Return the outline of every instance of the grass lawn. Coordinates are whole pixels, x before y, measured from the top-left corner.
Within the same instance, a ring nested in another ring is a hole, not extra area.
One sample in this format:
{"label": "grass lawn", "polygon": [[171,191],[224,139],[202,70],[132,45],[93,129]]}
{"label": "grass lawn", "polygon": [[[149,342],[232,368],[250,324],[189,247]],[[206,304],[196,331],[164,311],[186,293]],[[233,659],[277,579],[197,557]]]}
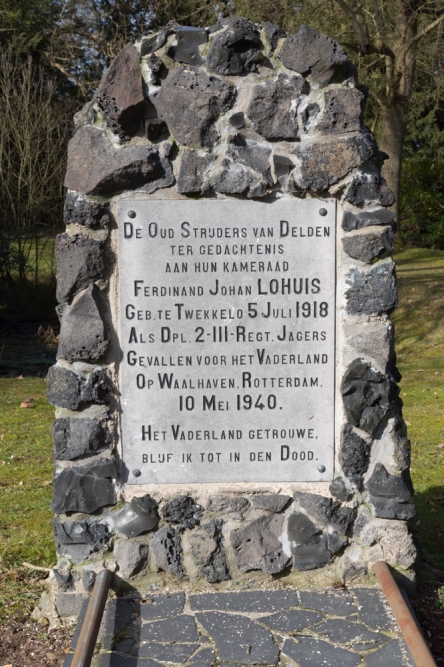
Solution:
{"label": "grass lawn", "polygon": [[[444,571],[444,552],[442,545],[444,538],[444,447],[438,446],[444,443],[444,252],[415,249],[404,249],[396,254],[401,304],[393,316],[396,328],[398,366],[402,374],[401,393],[404,403],[404,413],[412,443],[412,476],[416,490],[417,516],[411,522],[411,528],[422,544],[424,563]],[[9,615],[26,614],[33,606],[40,587],[39,574],[22,567],[24,561],[41,566],[50,566],[56,562],[49,507],[52,491],[51,425],[54,408],[46,402],[44,379],[27,377],[23,379],[0,378],[0,623]],[[20,408],[21,402],[28,402],[34,407]]]}

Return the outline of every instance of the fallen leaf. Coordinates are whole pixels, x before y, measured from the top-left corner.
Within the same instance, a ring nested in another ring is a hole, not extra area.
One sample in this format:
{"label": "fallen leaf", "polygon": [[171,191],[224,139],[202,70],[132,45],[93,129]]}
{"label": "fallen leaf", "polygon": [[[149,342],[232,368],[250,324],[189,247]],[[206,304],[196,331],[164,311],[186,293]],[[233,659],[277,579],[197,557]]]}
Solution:
{"label": "fallen leaf", "polygon": [[48,618],[44,617],[43,616],[40,620],[40,624],[44,626],[50,625],[49,624],[49,622]]}
{"label": "fallen leaf", "polygon": [[18,379],[24,379],[24,377],[25,376],[22,375],[18,376],[17,380]]}
{"label": "fallen leaf", "polygon": [[57,659],[57,657],[54,653],[48,652],[47,651],[46,656],[50,661]]}
{"label": "fallen leaf", "polygon": [[1,667],[13,667],[13,665],[11,664],[6,664],[8,665],[4,665],[0,666]]}
{"label": "fallen leaf", "polygon": [[20,481],[18,485],[23,486],[23,481]]}
{"label": "fallen leaf", "polygon": [[410,427],[411,423],[410,421],[406,421],[405,423],[408,427],[409,425]]}
{"label": "fallen leaf", "polygon": [[44,481],[43,484],[43,486],[47,486],[51,484],[53,482],[49,481]]}
{"label": "fallen leaf", "polygon": [[25,401],[20,404],[20,408],[33,408],[35,407],[33,403],[31,402]]}
{"label": "fallen leaf", "polygon": [[436,447],[441,449],[444,448],[444,443],[441,443],[436,446]]}
{"label": "fallen leaf", "polygon": [[66,655],[69,651],[69,647],[65,648],[63,650]]}
{"label": "fallen leaf", "polygon": [[0,435],[0,440],[2,440],[3,442],[4,438],[4,433],[3,433],[1,434]]}

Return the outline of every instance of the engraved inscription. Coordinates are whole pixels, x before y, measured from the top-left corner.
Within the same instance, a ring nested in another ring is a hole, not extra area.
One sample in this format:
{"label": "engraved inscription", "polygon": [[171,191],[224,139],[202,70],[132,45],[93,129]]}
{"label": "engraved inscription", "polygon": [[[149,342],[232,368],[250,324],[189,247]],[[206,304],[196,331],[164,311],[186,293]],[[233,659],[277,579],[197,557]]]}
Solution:
{"label": "engraved inscription", "polygon": [[[120,201],[118,217],[119,235],[121,386],[123,458],[130,484],[157,483],[328,481],[333,477],[334,425],[335,309],[335,205],[333,200],[283,199],[270,203],[240,200]],[[132,219],[127,215],[130,210],[137,214]]]}

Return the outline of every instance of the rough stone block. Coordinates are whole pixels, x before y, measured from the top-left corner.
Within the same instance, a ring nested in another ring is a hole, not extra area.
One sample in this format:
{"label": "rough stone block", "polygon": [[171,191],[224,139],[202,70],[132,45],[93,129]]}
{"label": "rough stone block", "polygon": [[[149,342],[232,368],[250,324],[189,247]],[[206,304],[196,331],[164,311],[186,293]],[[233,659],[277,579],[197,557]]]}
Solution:
{"label": "rough stone block", "polygon": [[200,28],[184,26],[175,27],[176,44],[169,47],[167,51],[167,55],[178,62],[196,66],[201,65],[204,61],[199,50],[199,46],[205,44],[208,38],[205,28]]}
{"label": "rough stone block", "polygon": [[103,543],[106,539],[109,532],[106,524],[95,522],[69,520],[62,522],[55,516],[53,523],[54,530],[57,541],[61,544],[89,544],[97,546]]}
{"label": "rough stone block", "polygon": [[394,329],[392,324],[388,321],[369,321],[367,322],[352,323],[345,326],[344,330],[349,346],[355,349],[355,356],[361,356],[366,359],[374,360],[377,370],[389,374],[393,373],[393,368],[396,358],[394,347]]}
{"label": "rough stone block", "polygon": [[141,497],[133,497],[130,503],[125,507],[112,514],[110,518],[113,524],[114,530],[130,538],[136,537],[155,528],[160,520],[157,512],[158,506],[156,501],[147,494]]}
{"label": "rough stone block", "polygon": [[117,55],[105,72],[101,80],[95,96],[95,100],[102,111],[111,130],[123,139],[126,134],[134,134],[139,127],[144,106],[144,97],[142,85],[142,78],[139,61],[139,55],[133,44],[127,44]]}
{"label": "rough stone block", "polygon": [[395,198],[393,193],[387,185],[386,181],[380,174],[375,166],[373,170],[369,169],[354,176],[345,194],[345,199],[355,206],[372,205],[378,204],[382,206],[391,206],[395,203]]}
{"label": "rough stone block", "polygon": [[162,513],[166,521],[175,524],[179,524],[180,529],[191,528],[197,525],[204,512],[202,506],[195,503],[194,499],[189,496],[179,495],[174,498],[163,506]]}
{"label": "rough stone block", "polygon": [[268,81],[258,85],[254,86],[248,108],[247,115],[256,131],[267,140],[289,140],[296,139],[299,134],[297,119],[297,109],[300,97],[306,86],[305,80],[299,77],[288,78],[281,75],[276,82]]}
{"label": "rough stone block", "polygon": [[96,577],[96,573],[92,570],[86,568],[83,570],[82,577],[82,583],[85,591],[90,593],[93,589],[95,582]]}
{"label": "rough stone block", "polygon": [[367,482],[366,486],[370,494],[370,502],[374,507],[376,516],[388,519],[394,519],[407,520],[413,517],[416,512],[414,505],[411,501],[413,493],[413,488],[408,470],[403,471],[400,475],[391,475],[381,463],[377,463],[370,478]]}
{"label": "rough stone block", "polygon": [[339,454],[339,461],[345,475],[356,482],[356,476],[361,477],[368,467],[370,456],[370,452],[371,444],[365,440],[355,432],[350,424],[346,424],[343,429],[341,436],[341,446]]}
{"label": "rough stone block", "polygon": [[71,570],[69,570],[65,573],[55,568],[54,567],[53,572],[55,581],[57,585],[58,590],[65,592],[69,591],[74,589],[75,584],[73,574]]}
{"label": "rough stone block", "polygon": [[57,269],[57,284],[56,297],[59,302],[66,302],[93,282],[103,278],[104,270],[103,243],[79,234],[72,236],[65,234],[61,234],[56,237],[55,253]]}
{"label": "rough stone block", "polygon": [[226,75],[238,75],[244,72],[251,72],[257,70],[257,64],[261,62],[263,58],[261,51],[263,45],[260,39],[258,27],[248,20],[238,17],[222,20],[225,30],[214,37],[211,42],[207,58],[207,67],[216,73]]}
{"label": "rough stone block", "polygon": [[336,88],[327,90],[324,94],[325,106],[324,112],[319,122],[316,126],[318,130],[328,134],[343,134],[349,132],[358,132],[361,128],[362,119],[365,97],[363,93],[357,88]]}
{"label": "rough stone block", "polygon": [[250,496],[251,505],[256,509],[260,509],[275,513],[280,512],[286,506],[291,497],[283,494],[257,494]]}
{"label": "rough stone block", "polygon": [[231,518],[236,518],[243,519],[243,513],[249,508],[249,502],[247,499],[240,496],[216,495],[218,494],[210,496],[207,506],[207,511],[229,516]]}
{"label": "rough stone block", "polygon": [[296,34],[289,36],[284,43],[279,55],[284,66],[304,76],[309,76],[312,81],[322,86],[327,85],[332,79],[338,67],[345,65],[347,58],[339,44],[328,36],[319,33],[308,25],[302,25]]}
{"label": "rough stone block", "polygon": [[278,539],[282,536],[284,515],[273,515],[257,518],[245,526],[231,532],[230,538],[234,553],[237,566],[244,572],[255,569],[259,569],[268,574],[273,574],[281,571],[288,563],[290,559],[283,551],[282,542]]}
{"label": "rough stone block", "polygon": [[218,133],[214,124],[220,114],[229,109],[234,97],[235,89],[231,84],[209,76],[204,72],[194,67],[179,67],[169,72],[167,77],[162,83],[160,91],[156,97],[151,99],[159,115],[167,124],[176,140],[186,146],[194,144],[198,147],[211,148],[219,138]]}
{"label": "rough stone block", "polygon": [[272,56],[278,44],[279,39],[285,37],[285,32],[281,29],[274,23],[269,21],[262,22],[262,27],[266,41],[270,47],[268,51],[268,56]]}
{"label": "rough stone block", "polygon": [[332,500],[329,498],[318,494],[301,492],[296,492],[294,496],[295,504],[301,508],[316,521],[325,526],[330,519],[332,510]]}
{"label": "rough stone block", "polygon": [[89,200],[81,194],[76,192],[67,192],[65,200],[64,213],[64,220],[66,225],[73,224],[83,225],[89,228],[97,228],[104,227],[109,224],[110,220],[108,205]]}
{"label": "rough stone block", "polygon": [[140,610],[142,621],[147,621],[175,616],[179,615],[183,610],[185,602],[185,592],[181,592],[168,595],[150,596],[151,602],[142,604]]}
{"label": "rough stone block", "polygon": [[109,398],[109,394],[113,392],[114,388],[111,380],[107,374],[103,369],[97,368],[90,373],[86,382],[81,391],[81,402],[86,403],[92,403],[105,404]]}
{"label": "rough stone block", "polygon": [[81,456],[93,455],[102,451],[108,447],[110,443],[109,434],[102,422],[98,419],[84,418],[66,418],[54,420],[52,431],[56,459],[73,460]]}
{"label": "rough stone block", "polygon": [[199,568],[199,572],[209,583],[230,579],[222,541],[222,520],[213,520],[194,531],[190,538],[191,546],[193,555]]}
{"label": "rough stone block", "polygon": [[366,523],[361,530],[359,537],[364,546],[369,547],[379,543],[383,550],[384,560],[391,565],[399,565],[404,568],[407,569],[413,565],[417,557],[416,547],[405,523],[383,519],[375,519]]}
{"label": "rough stone block", "polygon": [[73,301],[72,305],[67,307],[64,311],[61,322],[60,339],[57,357],[66,359],[70,362],[77,361],[93,361],[101,358],[108,347],[108,332],[101,314],[103,307],[100,291],[93,283],[87,289],[76,296]]}
{"label": "rough stone block", "polygon": [[229,142],[227,150],[228,157],[232,159],[234,163],[239,163],[251,170],[253,174],[257,179],[257,174],[260,174],[267,185],[272,185],[273,181],[271,173],[271,149],[256,141],[244,138],[241,134],[236,134]]}
{"label": "rough stone block", "polygon": [[359,315],[380,314],[384,312],[390,312],[397,306],[398,300],[395,272],[395,266],[392,260],[387,259],[381,261],[367,269],[352,268],[346,280],[349,288],[346,292],[345,296],[347,300],[347,312],[351,315]]}
{"label": "rough stone block", "polygon": [[173,528],[166,526],[157,531],[154,536],[151,543],[151,549],[155,559],[158,568],[180,577],[185,575],[182,562],[183,556],[179,533]]}
{"label": "rough stone block", "polygon": [[54,493],[51,508],[55,513],[78,512],[91,513],[102,507],[115,504],[117,499],[114,484],[117,475],[114,462],[110,459],[99,459],[81,466],[66,468],[56,475],[54,482]]}
{"label": "rough stone block", "polygon": [[372,368],[370,364],[358,358],[348,368],[343,378],[341,391],[347,418],[350,423],[373,436],[382,420],[386,417],[389,412],[399,408],[399,388],[387,377]]}
{"label": "rough stone block", "polygon": [[91,545],[75,544],[67,545],[69,544],[57,544],[57,555],[67,557],[71,561],[76,564],[81,563],[87,559],[94,550],[94,547]]}
{"label": "rough stone block", "polygon": [[177,181],[177,191],[183,194],[200,192],[204,183],[208,169],[214,162],[214,156],[207,154],[200,154],[195,151],[187,150],[182,153]]}
{"label": "rough stone block", "polygon": [[147,35],[142,38],[140,53],[142,57],[147,55],[153,53],[161,48],[166,44],[167,38],[173,32],[170,28],[157,33]]}
{"label": "rough stone block", "polygon": [[226,614],[218,612],[208,612],[195,615],[198,621],[214,640],[220,661],[227,661],[243,665],[264,664],[272,665],[277,664],[279,656],[279,647],[274,643],[270,632],[247,617],[233,614]]}
{"label": "rough stone block", "polygon": [[148,556],[148,545],[142,542],[133,539],[131,540],[117,540],[114,545],[113,553],[118,565],[120,574],[125,578],[132,577],[146,569]]}
{"label": "rough stone block", "polygon": [[391,225],[395,219],[395,212],[379,208],[372,211],[365,211],[354,213],[348,211],[344,213],[342,221],[342,226],[345,231],[351,231],[357,229],[361,229],[369,226],[384,225]]}
{"label": "rough stone block", "polygon": [[341,502],[346,502],[350,500],[353,496],[353,491],[349,487],[345,480],[341,477],[337,477],[329,484],[329,490],[332,496],[336,498]]}
{"label": "rough stone block", "polygon": [[303,571],[317,569],[326,565],[331,562],[331,553],[327,547],[327,537],[325,536],[316,535],[306,544],[302,544],[298,545],[292,549],[294,557],[294,566],[296,570]]}
{"label": "rough stone block", "polygon": [[388,225],[383,227],[368,227],[361,230],[356,230],[351,232],[342,239],[343,250],[352,258],[368,263],[387,256],[393,251],[395,238],[393,229]]}
{"label": "rough stone block", "polygon": [[85,384],[85,379],[73,371],[55,364],[49,368],[46,378],[46,389],[48,401],[53,405],[72,410],[77,410],[81,402],[81,391]]}
{"label": "rough stone block", "polygon": [[240,163],[233,162],[228,159],[223,159],[219,167],[214,170],[209,180],[209,185],[217,192],[223,194],[247,194],[247,197],[263,196],[267,188],[267,182],[263,180],[259,173],[253,171]]}
{"label": "rough stone block", "polygon": [[134,190],[151,181],[159,181],[158,187],[162,187],[161,181],[167,177],[167,169],[171,169],[167,159],[162,159],[156,146],[136,146],[117,149],[108,140],[103,130],[96,127],[84,126],[78,130],[69,143],[68,150],[68,162],[65,180],[65,187],[88,195],[111,196],[126,190]]}
{"label": "rough stone block", "polygon": [[306,515],[301,512],[295,511],[290,515],[288,519],[287,532],[292,550],[298,545],[309,543],[313,536],[318,535],[321,531]]}
{"label": "rough stone block", "polygon": [[81,610],[83,604],[86,598],[86,596],[82,594],[70,593],[61,593],[56,595],[55,604],[58,613],[61,618],[65,617],[78,616]]}

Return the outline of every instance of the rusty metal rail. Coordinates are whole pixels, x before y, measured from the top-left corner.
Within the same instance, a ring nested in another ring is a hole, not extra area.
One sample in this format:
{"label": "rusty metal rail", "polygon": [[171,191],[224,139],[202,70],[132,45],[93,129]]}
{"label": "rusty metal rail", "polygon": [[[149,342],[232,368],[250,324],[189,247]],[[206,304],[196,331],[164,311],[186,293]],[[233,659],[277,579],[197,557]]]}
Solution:
{"label": "rusty metal rail", "polygon": [[383,560],[373,564],[373,569],[376,575],[393,613],[408,647],[417,667],[438,667],[423,636],[391,573],[387,564]]}
{"label": "rusty metal rail", "polygon": [[92,658],[94,651],[111,582],[112,578],[112,573],[105,569],[98,573],[87,610],[75,649],[71,667],[90,667]]}

